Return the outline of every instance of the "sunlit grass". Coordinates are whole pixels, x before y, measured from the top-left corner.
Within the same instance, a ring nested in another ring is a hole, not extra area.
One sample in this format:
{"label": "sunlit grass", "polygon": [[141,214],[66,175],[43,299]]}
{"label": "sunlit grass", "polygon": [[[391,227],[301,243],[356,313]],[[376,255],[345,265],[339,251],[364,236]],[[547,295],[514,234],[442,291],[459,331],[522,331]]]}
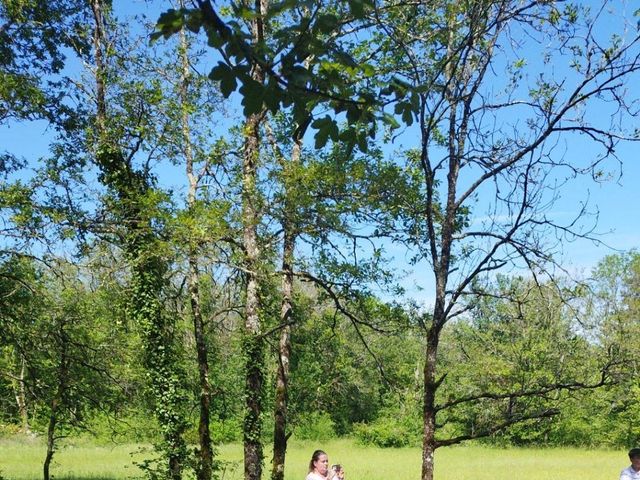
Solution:
{"label": "sunlit grass", "polygon": [[[567,449],[502,449],[473,446],[459,446],[438,450],[436,454],[436,480],[575,480],[599,480],[617,477],[627,462],[625,453],[618,451]],[[347,480],[389,480],[418,479],[420,475],[420,450],[415,448],[383,449],[361,446],[350,440],[336,440],[324,442],[291,442],[287,456],[286,480],[303,480],[307,472],[307,466],[313,450],[320,448],[327,452],[331,463],[341,463],[345,466]],[[56,480],[119,480],[141,478],[141,471],[132,463],[144,459],[143,445],[96,446],[85,442],[67,444],[57,453],[51,471]],[[43,443],[35,440],[0,439],[0,473],[8,480],[28,480],[42,478],[42,463],[45,452]],[[219,448],[219,459],[224,462],[223,480],[239,480],[243,478],[242,445],[226,445]],[[269,479],[270,453],[267,449],[265,456],[264,480]]]}
{"label": "sunlit grass", "polygon": [[[98,446],[85,443],[76,444],[66,441],[55,454],[53,462],[50,468],[50,473],[55,480],[109,480],[134,478],[140,475],[140,471],[132,462],[142,460],[146,456],[140,452],[144,445],[124,445]],[[0,475],[9,480],[29,480],[42,478],[42,467],[46,451],[45,443],[38,440],[16,439],[0,439]]]}

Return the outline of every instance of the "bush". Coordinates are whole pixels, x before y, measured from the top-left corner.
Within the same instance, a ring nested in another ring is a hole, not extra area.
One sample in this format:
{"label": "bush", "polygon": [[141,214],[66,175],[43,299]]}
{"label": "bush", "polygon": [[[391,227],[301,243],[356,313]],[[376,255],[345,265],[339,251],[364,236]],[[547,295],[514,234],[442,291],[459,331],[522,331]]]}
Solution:
{"label": "bush", "polygon": [[335,424],[328,413],[324,412],[311,412],[313,413],[301,415],[296,423],[294,434],[296,439],[303,440],[325,441],[336,437]]}
{"label": "bush", "polygon": [[[215,419],[210,421],[210,431],[213,443],[218,444],[237,442],[242,440],[242,418],[231,418],[225,420]],[[197,426],[196,431],[197,433]]]}
{"label": "bush", "polygon": [[356,439],[361,443],[385,448],[388,447],[396,447],[419,446],[421,440],[419,423],[411,416],[406,416],[390,417],[386,416],[380,418],[369,424],[362,423],[355,425],[354,432]]}
{"label": "bush", "polygon": [[13,437],[22,433],[21,426],[14,424],[6,424],[0,423],[0,438],[5,437]]}
{"label": "bush", "polygon": [[131,409],[126,411],[120,412],[117,416],[99,413],[92,416],[86,426],[88,432],[92,438],[91,442],[99,444],[109,444],[115,441],[116,443],[129,442],[152,442],[157,441],[160,437],[160,432],[158,428],[154,417],[141,409]]}

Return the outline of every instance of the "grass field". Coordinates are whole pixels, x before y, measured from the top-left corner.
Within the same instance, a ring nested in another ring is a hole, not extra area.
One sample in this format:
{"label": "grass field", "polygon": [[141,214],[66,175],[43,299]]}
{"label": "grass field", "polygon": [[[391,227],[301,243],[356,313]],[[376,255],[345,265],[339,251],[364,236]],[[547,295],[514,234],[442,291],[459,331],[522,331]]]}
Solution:
{"label": "grass field", "polygon": [[[627,463],[625,452],[613,451],[587,451],[572,449],[497,449],[474,446],[458,446],[439,450],[436,454],[436,480],[596,480],[617,479],[620,471]],[[331,463],[343,463],[347,480],[389,480],[418,479],[420,472],[420,449],[382,449],[360,446],[349,440],[336,440],[321,443],[293,442],[288,450],[286,480],[303,480],[311,452],[318,447],[328,452]],[[140,471],[132,462],[144,458],[141,445],[97,446],[84,443],[66,445],[56,455],[52,471],[55,480],[121,480],[141,477]],[[6,480],[29,480],[42,478],[42,463],[44,448],[41,442],[0,438],[0,473]],[[242,478],[242,445],[228,445],[220,448],[220,458],[226,461],[223,480],[238,480]]]}

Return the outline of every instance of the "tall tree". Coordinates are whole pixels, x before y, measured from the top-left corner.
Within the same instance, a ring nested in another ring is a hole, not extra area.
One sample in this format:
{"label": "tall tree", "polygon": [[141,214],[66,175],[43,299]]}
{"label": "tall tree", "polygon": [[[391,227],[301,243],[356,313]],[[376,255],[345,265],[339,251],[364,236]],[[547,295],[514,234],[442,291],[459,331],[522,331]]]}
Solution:
{"label": "tall tree", "polygon": [[[550,240],[589,235],[581,223],[585,210],[581,205],[572,219],[564,223],[550,213],[563,185],[582,174],[598,176],[606,158],[613,156],[618,141],[636,138],[627,126],[633,123],[635,101],[624,94],[625,85],[640,71],[639,36],[630,29],[627,38],[615,34],[608,43],[598,34],[598,26],[611,19],[604,4],[595,9],[554,2],[485,1],[437,2],[426,5],[389,4],[376,10],[384,36],[379,38],[381,48],[389,48],[386,59],[396,59],[390,69],[407,89],[396,105],[396,113],[417,120],[417,143],[406,159],[422,176],[421,199],[400,214],[408,228],[403,239],[416,262],[428,265],[435,283],[434,306],[430,316],[415,319],[424,326],[426,341],[424,362],[422,480],[434,479],[434,450],[457,440],[437,437],[438,417],[452,401],[438,397],[448,373],[439,369],[439,351],[442,331],[450,320],[464,314],[469,306],[468,299],[483,294],[483,284],[502,268],[527,268],[535,279],[549,272],[561,240],[554,244]],[[558,144],[578,138],[591,141],[600,151],[579,160],[570,152],[559,152]],[[469,403],[492,396],[491,390],[467,397]],[[490,431],[479,429],[473,436],[483,436]],[[610,112],[611,116],[596,113],[595,108]]]}
{"label": "tall tree", "polygon": [[[247,117],[243,126],[244,138],[242,157],[242,191],[241,195],[242,209],[242,244],[244,256],[243,265],[245,272],[245,325],[243,342],[245,359],[245,392],[246,410],[243,431],[244,453],[244,472],[245,480],[261,480],[262,474],[263,451],[261,435],[264,389],[264,342],[262,329],[260,293],[264,279],[260,262],[261,251],[258,235],[258,229],[261,222],[260,194],[258,184],[262,124],[265,113],[263,108]],[[258,0],[255,5],[257,14],[251,21],[251,38],[254,45],[264,44],[266,29],[265,21],[268,11],[269,0]],[[258,85],[262,85],[265,79],[263,66],[253,64],[250,75],[252,80]]]}
{"label": "tall tree", "polygon": [[[208,349],[204,333],[204,326],[200,298],[199,268],[196,249],[191,247],[188,256],[188,273],[187,279],[196,344],[197,358],[200,382],[200,415],[198,431],[199,435],[200,457],[197,475],[199,480],[209,480],[212,474],[213,454],[210,430],[211,387],[209,377]],[[189,187],[187,205],[188,209],[194,209],[196,205],[198,181],[194,174],[192,146],[189,131],[188,105],[183,97],[183,129],[185,154]],[[181,34],[181,54],[183,59],[184,89],[182,93],[186,98],[186,89],[189,79],[189,66],[187,56],[187,43],[183,32]]]}
{"label": "tall tree", "polygon": [[272,480],[284,480],[287,443],[290,433],[287,429],[288,417],[289,385],[291,353],[291,328],[295,321],[293,300],[294,288],[294,269],[296,242],[300,232],[300,205],[295,201],[300,198],[296,193],[301,186],[299,182],[303,142],[303,138],[310,121],[310,116],[304,124],[295,126],[291,140],[290,157],[286,160],[274,131],[268,126],[270,141],[280,165],[283,196],[281,221],[282,229],[282,264],[280,324],[275,385],[273,448],[272,469],[271,476]]}
{"label": "tall tree", "polygon": [[[94,16],[93,29],[93,52],[96,102],[94,159],[101,172],[100,180],[108,189],[108,211],[121,226],[118,241],[126,257],[130,270],[130,284],[131,300],[128,313],[142,333],[145,352],[144,358],[145,366],[149,373],[150,387],[154,403],[154,411],[162,432],[163,440],[161,451],[166,457],[166,475],[175,480],[180,479],[187,460],[187,449],[183,434],[187,426],[183,409],[184,395],[181,383],[174,337],[174,320],[167,313],[163,304],[163,293],[167,283],[168,259],[162,245],[162,195],[154,188],[152,175],[144,168],[136,169],[132,161],[146,138],[138,138],[130,152],[123,151],[125,141],[109,108],[108,81],[111,77],[109,67],[110,54],[108,32],[108,5],[100,0],[94,0],[91,4]],[[150,120],[139,116],[137,121]],[[143,98],[137,98],[137,102],[144,102]]]}
{"label": "tall tree", "polygon": [[[207,188],[203,184],[207,178],[214,178],[217,183],[221,180],[210,172],[211,164],[219,160],[215,152],[216,147],[201,138],[212,133],[201,126],[194,136],[193,124],[212,122],[211,116],[219,114],[221,109],[213,106],[220,100],[209,79],[195,71],[194,66],[198,57],[193,54],[192,42],[184,28],[179,35],[180,77],[178,87],[180,107],[180,138],[177,143],[184,159],[188,184],[185,218],[180,219],[187,227],[183,235],[179,235],[179,241],[186,246],[187,273],[186,278],[193,329],[199,380],[199,397],[200,411],[198,429],[199,440],[198,461],[196,472],[198,480],[210,480],[215,470],[214,454],[210,427],[212,415],[212,382],[209,362],[216,339],[207,339],[202,297],[201,276],[201,258],[205,257],[214,262],[218,260],[215,253],[227,231],[223,221],[225,201],[202,193]],[[168,117],[173,114],[168,110]]]}

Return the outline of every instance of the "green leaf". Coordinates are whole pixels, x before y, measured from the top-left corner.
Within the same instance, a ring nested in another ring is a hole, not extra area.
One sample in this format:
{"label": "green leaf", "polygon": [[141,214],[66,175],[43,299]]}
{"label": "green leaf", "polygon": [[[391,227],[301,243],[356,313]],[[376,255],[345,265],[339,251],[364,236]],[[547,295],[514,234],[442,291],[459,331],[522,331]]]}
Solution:
{"label": "green leaf", "polygon": [[241,6],[238,8],[234,8],[235,12],[234,12],[236,16],[245,20],[249,20],[250,21],[256,19],[259,15],[254,11],[250,9],[245,6]]}
{"label": "green leaf", "polygon": [[274,3],[269,5],[268,11],[267,18],[273,18],[283,12],[292,9],[298,5],[298,0],[282,0],[284,1]]}
{"label": "green leaf", "polygon": [[413,121],[413,113],[412,104],[405,101],[396,103],[394,109],[395,113],[402,116],[401,117],[404,123],[408,126],[412,125]]}
{"label": "green leaf", "polygon": [[336,51],[334,55],[337,60],[341,63],[349,67],[357,67],[359,66],[355,59],[345,52],[341,51]]}
{"label": "green leaf", "polygon": [[355,123],[360,119],[362,115],[362,111],[358,106],[354,105],[350,105],[347,109],[347,120],[350,125]]}
{"label": "green leaf", "polygon": [[365,6],[369,4],[363,0],[349,0],[349,7],[353,16],[356,18],[363,18],[365,14]]}
{"label": "green leaf", "polygon": [[328,116],[315,120],[312,124],[313,128],[317,129],[317,132],[315,136],[315,148],[318,149],[325,146],[329,138],[336,142],[339,138],[339,130],[335,121]]}
{"label": "green leaf", "polygon": [[389,125],[391,129],[396,129],[400,127],[400,124],[393,115],[390,114],[385,112],[386,113],[383,113],[382,119],[385,124]]}
{"label": "green leaf", "polygon": [[410,101],[412,109],[412,112],[418,113],[420,106],[420,97],[417,93],[413,92],[412,92],[410,97]]}
{"label": "green leaf", "polygon": [[164,37],[164,34],[160,31],[156,31],[150,34],[150,44],[152,44],[162,37]]}
{"label": "green leaf", "polygon": [[328,34],[334,31],[337,27],[339,23],[338,17],[332,14],[324,14],[319,16],[316,25],[319,30],[323,33]]}
{"label": "green leaf", "polygon": [[249,116],[256,113],[260,112],[263,108],[265,92],[265,87],[258,82],[248,77],[243,83],[242,87],[240,88],[240,92],[243,96],[242,104],[244,108],[243,111],[245,116]]}
{"label": "green leaf", "polygon": [[312,74],[305,68],[301,66],[295,66],[288,72],[288,77],[292,83],[296,85],[301,86],[305,85],[313,79]]}
{"label": "green leaf", "polygon": [[[164,38],[168,38],[179,31],[180,31],[184,24],[184,17],[185,9],[176,10],[174,9],[170,9],[160,15],[156,24],[156,31],[152,36],[152,41],[157,40],[161,34]],[[160,35],[156,34],[160,32]]]}
{"label": "green leaf", "polygon": [[359,148],[361,152],[366,153],[368,152],[368,144],[367,137],[365,132],[358,132],[356,136],[357,143]]}
{"label": "green leaf", "polygon": [[217,30],[213,28],[205,26],[205,30],[207,35],[207,44],[211,47],[217,49],[222,48],[225,42],[223,38],[219,34]]}
{"label": "green leaf", "polygon": [[408,83],[401,79],[397,77],[393,77],[391,81],[389,87],[395,92],[397,100],[404,97],[410,89],[412,87]]}
{"label": "green leaf", "polygon": [[301,124],[306,122],[309,116],[310,109],[307,108],[307,105],[301,102],[295,102],[294,103],[292,99],[288,99],[287,102],[293,102],[293,119],[297,124]]}
{"label": "green leaf", "polygon": [[185,20],[185,27],[189,30],[194,33],[198,33],[203,24],[203,20],[202,13],[199,9],[195,10],[192,10],[186,15]]}
{"label": "green leaf", "polygon": [[281,100],[283,93],[276,81],[272,77],[272,81],[270,81],[264,92],[263,98],[265,106],[274,114],[275,114],[279,111],[280,107]]}
{"label": "green leaf", "polygon": [[237,84],[235,73],[227,64],[220,62],[217,66],[212,69],[209,75],[210,80],[219,81],[221,93],[228,98],[233,91],[235,91]]}
{"label": "green leaf", "polygon": [[376,71],[375,66],[374,68],[371,64],[365,63],[359,65],[361,71],[364,76],[368,78],[372,77],[375,75]]}
{"label": "green leaf", "polygon": [[413,113],[410,107],[406,108],[405,108],[402,115],[402,119],[407,126],[413,125],[412,124],[414,119],[413,118]]}

